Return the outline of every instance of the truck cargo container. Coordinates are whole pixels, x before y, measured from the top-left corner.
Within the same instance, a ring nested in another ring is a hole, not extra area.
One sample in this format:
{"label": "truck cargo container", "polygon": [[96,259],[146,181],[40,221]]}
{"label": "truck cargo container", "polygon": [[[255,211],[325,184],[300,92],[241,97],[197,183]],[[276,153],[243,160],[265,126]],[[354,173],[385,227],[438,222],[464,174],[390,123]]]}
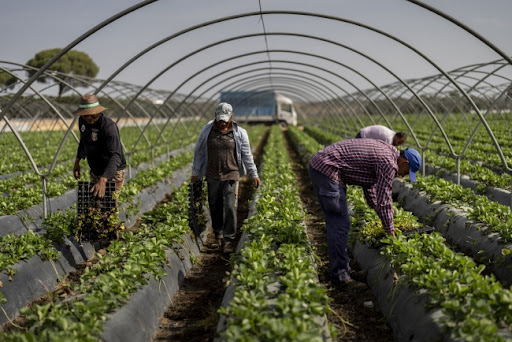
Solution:
{"label": "truck cargo container", "polygon": [[222,91],[221,94],[220,102],[226,102],[232,105],[234,114],[235,121],[242,123],[275,123],[283,125],[297,125],[297,115],[293,103],[291,99],[283,95],[270,90],[263,91]]}

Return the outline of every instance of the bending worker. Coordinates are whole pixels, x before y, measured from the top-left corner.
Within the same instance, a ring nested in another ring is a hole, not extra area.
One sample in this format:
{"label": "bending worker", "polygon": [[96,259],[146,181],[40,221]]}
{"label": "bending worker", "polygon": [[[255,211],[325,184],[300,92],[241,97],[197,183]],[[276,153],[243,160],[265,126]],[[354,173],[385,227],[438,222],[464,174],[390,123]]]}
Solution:
{"label": "bending worker", "polygon": [[223,102],[218,105],[215,112],[215,119],[207,123],[201,130],[195,147],[191,181],[196,182],[206,177],[208,192],[208,198],[214,234],[219,247],[223,245],[223,253],[230,253],[234,251],[234,241],[236,233],[239,179],[247,173],[253,178],[255,187],[259,188],[260,182],[252,154],[247,131],[238,125],[233,119],[233,110],[230,104]]}
{"label": "bending worker", "polygon": [[93,94],[86,94],[81,97],[79,108],[72,113],[79,116],[80,141],[77,152],[77,155],[73,169],[73,174],[76,180],[81,178],[80,167],[80,160],[86,158],[90,169],[90,181],[95,184],[90,190],[95,197],[104,198],[107,181],[115,181],[116,191],[119,191],[124,183],[126,163],[121,142],[118,128],[115,122],[108,117],[104,116],[103,111],[107,109],[100,105],[97,97]]}
{"label": "bending worker", "polygon": [[380,125],[374,125],[368,126],[363,128],[357,133],[356,138],[368,138],[381,140],[396,147],[403,144],[406,140],[407,136],[405,132],[400,132],[396,133],[392,130],[387,127]]}
{"label": "bending worker", "polygon": [[327,234],[327,243],[330,266],[331,283],[335,286],[346,284],[351,281],[347,244],[348,234],[351,222],[346,201],[346,185],[357,185],[362,186],[367,204],[376,211],[387,234],[395,237],[393,218],[392,193],[392,186],[393,178],[397,175],[402,177],[408,174],[411,181],[416,181],[416,173],[421,165],[421,157],[416,150],[409,148],[399,151],[393,146],[380,140],[363,138],[343,140],[330,145],[319,151],[310,159],[309,168],[309,174],[325,218]]}

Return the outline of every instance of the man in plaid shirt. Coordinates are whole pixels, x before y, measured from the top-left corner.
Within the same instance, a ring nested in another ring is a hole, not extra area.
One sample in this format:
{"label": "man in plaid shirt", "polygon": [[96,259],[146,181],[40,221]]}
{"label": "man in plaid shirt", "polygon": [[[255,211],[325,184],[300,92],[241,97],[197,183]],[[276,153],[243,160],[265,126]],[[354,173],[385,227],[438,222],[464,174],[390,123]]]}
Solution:
{"label": "man in plaid shirt", "polygon": [[309,174],[325,217],[327,233],[327,241],[330,264],[331,281],[333,285],[342,285],[351,281],[348,255],[347,250],[347,241],[351,223],[346,200],[346,185],[358,185],[363,187],[365,198],[369,206],[375,209],[382,222],[383,228],[389,235],[394,236],[392,196],[392,186],[393,178],[397,175],[402,177],[408,174],[411,181],[416,181],[416,173],[421,165],[421,157],[416,150],[408,148],[400,152],[392,145],[380,140],[364,138],[342,140],[326,147],[311,158],[309,166]]}

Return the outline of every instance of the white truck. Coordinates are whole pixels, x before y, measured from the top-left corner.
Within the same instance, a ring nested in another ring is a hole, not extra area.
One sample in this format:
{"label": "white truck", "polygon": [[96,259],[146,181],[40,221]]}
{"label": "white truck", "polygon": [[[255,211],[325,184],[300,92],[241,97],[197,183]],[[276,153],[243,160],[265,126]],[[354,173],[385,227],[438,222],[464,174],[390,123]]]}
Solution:
{"label": "white truck", "polygon": [[237,122],[244,123],[275,123],[283,125],[288,125],[297,126],[297,115],[293,103],[291,99],[283,95],[271,90],[266,90],[262,91],[221,91],[220,102],[226,102],[232,105],[234,114],[234,118]]}

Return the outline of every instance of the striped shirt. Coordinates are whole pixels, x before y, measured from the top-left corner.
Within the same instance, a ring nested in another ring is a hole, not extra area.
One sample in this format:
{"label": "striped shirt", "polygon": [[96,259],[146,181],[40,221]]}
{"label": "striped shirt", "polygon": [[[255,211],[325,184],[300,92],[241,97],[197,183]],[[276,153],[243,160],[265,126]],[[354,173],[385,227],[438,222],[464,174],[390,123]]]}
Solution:
{"label": "striped shirt", "polygon": [[392,183],[398,169],[397,163],[399,156],[399,152],[395,147],[380,140],[363,138],[359,139],[346,139],[330,145],[315,154],[310,161],[311,167],[327,176],[335,182],[341,185],[357,185],[362,186],[366,200],[369,206],[375,208],[382,222],[383,228],[388,232],[394,231],[392,197]]}

